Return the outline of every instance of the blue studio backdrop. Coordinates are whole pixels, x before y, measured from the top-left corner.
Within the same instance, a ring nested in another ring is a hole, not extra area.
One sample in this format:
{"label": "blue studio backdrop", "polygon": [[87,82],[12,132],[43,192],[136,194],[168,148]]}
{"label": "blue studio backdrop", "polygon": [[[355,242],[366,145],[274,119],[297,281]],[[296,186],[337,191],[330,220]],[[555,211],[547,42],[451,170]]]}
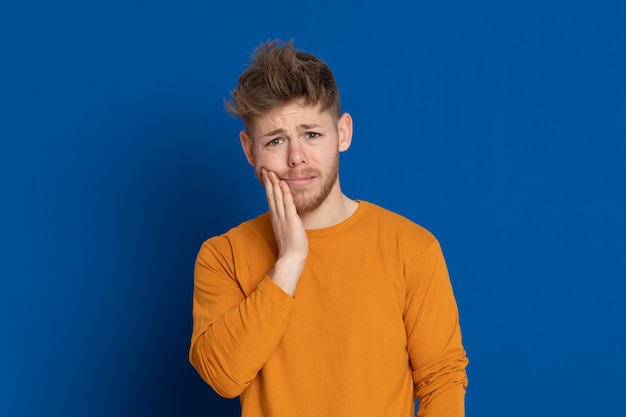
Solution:
{"label": "blue studio backdrop", "polygon": [[188,364],[194,259],[202,241],[266,210],[263,193],[241,151],[237,135],[242,125],[226,113],[222,105],[256,46],[269,38],[294,39],[296,46],[319,55],[335,70],[344,108],[355,120],[353,147],[341,158],[342,187],[350,197],[372,201],[400,213],[431,230],[442,243],[458,301],[465,344],[470,358],[467,416],[623,416],[626,363],[626,215],[626,4],[622,1],[373,1],[265,2],[4,0],[0,4],[0,416],[238,416],[238,401],[219,398]]}

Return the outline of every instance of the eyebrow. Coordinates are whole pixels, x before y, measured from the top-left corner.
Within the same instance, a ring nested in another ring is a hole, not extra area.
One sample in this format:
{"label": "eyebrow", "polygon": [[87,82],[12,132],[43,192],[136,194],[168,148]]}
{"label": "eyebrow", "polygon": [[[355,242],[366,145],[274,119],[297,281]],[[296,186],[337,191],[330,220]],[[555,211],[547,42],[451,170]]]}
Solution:
{"label": "eyebrow", "polygon": [[[285,131],[282,127],[277,129],[273,130],[262,135],[262,137],[268,137],[276,135],[285,133]],[[302,124],[298,126],[300,130],[307,130],[319,128],[322,126],[315,124]]]}

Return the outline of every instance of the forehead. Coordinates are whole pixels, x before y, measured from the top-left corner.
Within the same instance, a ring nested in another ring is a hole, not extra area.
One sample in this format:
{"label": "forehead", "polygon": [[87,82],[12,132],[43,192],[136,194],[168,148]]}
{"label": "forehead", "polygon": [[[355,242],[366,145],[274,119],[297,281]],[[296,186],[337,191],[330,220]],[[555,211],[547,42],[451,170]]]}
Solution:
{"label": "forehead", "polygon": [[263,115],[255,117],[252,121],[251,129],[254,136],[259,137],[277,129],[292,130],[305,126],[315,125],[321,127],[331,128],[334,124],[334,119],[329,111],[322,109],[321,105],[307,105],[296,102],[292,102],[274,109]]}

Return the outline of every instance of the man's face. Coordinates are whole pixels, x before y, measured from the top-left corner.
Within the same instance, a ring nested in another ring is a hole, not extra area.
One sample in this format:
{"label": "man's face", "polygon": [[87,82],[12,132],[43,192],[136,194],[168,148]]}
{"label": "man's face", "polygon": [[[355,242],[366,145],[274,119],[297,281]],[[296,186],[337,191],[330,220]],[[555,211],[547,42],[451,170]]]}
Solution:
{"label": "man's face", "polygon": [[259,171],[264,168],[275,173],[289,185],[298,213],[305,214],[314,211],[329,197],[339,197],[341,193],[338,182],[338,174],[339,152],[347,150],[350,144],[352,132],[351,117],[345,113],[339,120],[335,120],[329,112],[320,110],[320,106],[307,106],[292,102],[265,115],[255,118],[251,132],[241,132],[240,136],[243,149],[258,178],[262,177]]}

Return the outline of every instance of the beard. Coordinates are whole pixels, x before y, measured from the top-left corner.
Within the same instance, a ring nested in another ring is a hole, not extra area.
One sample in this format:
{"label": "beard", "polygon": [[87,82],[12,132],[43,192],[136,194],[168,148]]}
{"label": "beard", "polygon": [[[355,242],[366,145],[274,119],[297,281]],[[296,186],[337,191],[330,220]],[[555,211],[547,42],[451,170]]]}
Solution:
{"label": "beard", "polygon": [[[290,187],[296,210],[299,215],[307,214],[312,212],[321,206],[330,194],[338,179],[339,159],[338,153],[327,174],[323,174],[318,170],[312,168],[298,169],[291,170],[283,173],[277,173],[280,178],[293,178],[307,176],[315,176],[317,180],[315,185],[305,188],[294,188]],[[258,180],[262,182],[260,172],[260,166],[256,170]]]}

